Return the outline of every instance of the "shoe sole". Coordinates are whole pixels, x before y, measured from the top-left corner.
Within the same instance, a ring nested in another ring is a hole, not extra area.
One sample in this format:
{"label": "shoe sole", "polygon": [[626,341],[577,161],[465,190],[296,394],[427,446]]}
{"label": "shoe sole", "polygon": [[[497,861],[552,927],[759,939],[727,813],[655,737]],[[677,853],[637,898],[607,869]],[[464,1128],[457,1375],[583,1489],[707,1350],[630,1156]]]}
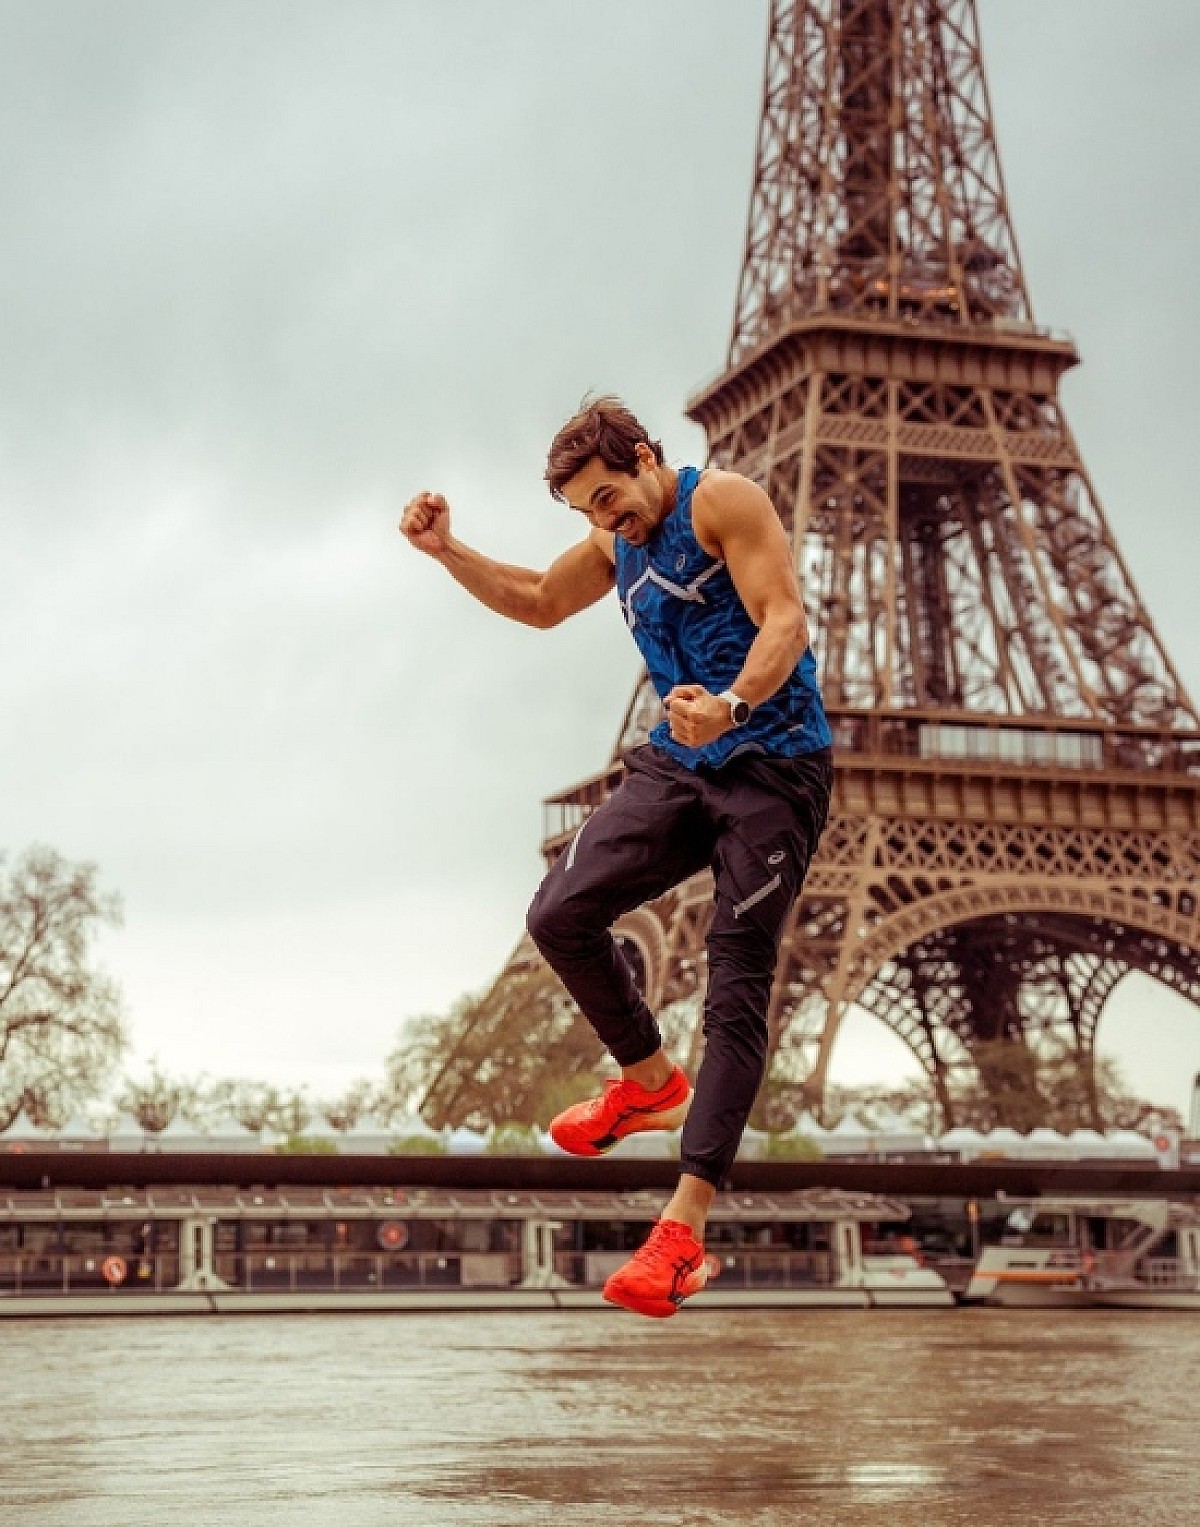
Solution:
{"label": "shoe sole", "polygon": [[550,1130],[551,1137],[560,1148],[571,1154],[583,1157],[595,1157],[607,1154],[623,1139],[635,1133],[659,1131],[673,1131],[681,1127],[689,1112],[694,1094],[690,1089],[688,1095],[681,1104],[653,1114],[634,1118],[621,1127],[620,1133],[607,1144],[597,1145],[589,1141],[577,1142],[561,1139],[555,1132],[552,1123]]}
{"label": "shoe sole", "polygon": [[674,1299],[642,1299],[634,1295],[620,1296],[620,1291],[610,1292],[609,1284],[605,1286],[602,1297],[610,1304],[652,1318],[665,1319],[675,1315],[684,1301],[702,1291],[712,1279],[719,1275],[720,1265],[714,1256],[706,1255],[701,1264],[686,1280],[678,1296]]}

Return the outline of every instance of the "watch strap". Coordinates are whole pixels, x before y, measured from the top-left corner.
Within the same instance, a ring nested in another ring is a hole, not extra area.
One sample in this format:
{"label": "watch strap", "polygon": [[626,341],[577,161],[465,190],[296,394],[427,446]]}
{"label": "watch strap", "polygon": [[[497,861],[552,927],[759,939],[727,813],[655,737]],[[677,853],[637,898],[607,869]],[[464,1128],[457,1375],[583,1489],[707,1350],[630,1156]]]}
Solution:
{"label": "watch strap", "polygon": [[728,688],[717,697],[725,702],[730,706],[731,718],[735,726],[744,725],[749,719],[752,709],[747,701],[738,696],[734,690]]}

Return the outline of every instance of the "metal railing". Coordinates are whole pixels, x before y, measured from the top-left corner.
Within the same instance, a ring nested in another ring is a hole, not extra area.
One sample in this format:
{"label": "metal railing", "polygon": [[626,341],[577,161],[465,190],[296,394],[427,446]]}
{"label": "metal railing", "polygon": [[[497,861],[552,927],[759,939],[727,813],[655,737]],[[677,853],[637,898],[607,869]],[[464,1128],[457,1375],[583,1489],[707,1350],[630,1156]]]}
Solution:
{"label": "metal railing", "polygon": [[[1200,734],[1151,729],[1109,728],[1092,723],[1063,721],[1041,726],[1028,720],[985,715],[944,719],[921,715],[872,712],[859,714],[838,713],[830,716],[836,761],[888,757],[935,762],[984,764],[1003,769],[1095,774],[1102,771],[1200,777]],[[544,800],[543,839],[548,846],[567,841],[616,788],[623,776],[623,766],[618,764]]]}
{"label": "metal railing", "polygon": [[715,1248],[711,1250],[720,1265],[720,1282],[722,1287],[756,1289],[779,1288],[829,1287],[837,1280],[835,1257],[829,1252],[800,1252]]}
{"label": "metal railing", "polygon": [[1177,1258],[1143,1258],[1134,1267],[1134,1278],[1139,1283],[1153,1287],[1192,1291],[1200,1289],[1200,1274]]}
{"label": "metal railing", "polygon": [[785,306],[776,306],[766,317],[763,329],[748,342],[741,339],[730,362],[707,376],[690,394],[687,405],[689,409],[730,374],[770,351],[787,335],[830,321],[856,328],[881,329],[898,327],[939,338],[954,337],[976,341],[997,335],[1003,340],[1047,341],[1075,349],[1073,333],[1059,326],[1045,326],[1033,320],[1001,314],[986,315],[981,312],[964,320],[961,316],[922,319],[910,311],[903,311],[894,319],[863,305],[843,301],[833,292],[823,300],[818,298],[816,279],[794,288]]}
{"label": "metal railing", "polygon": [[[741,1289],[794,1289],[831,1286],[837,1279],[836,1261],[832,1252],[804,1252],[727,1248],[709,1247],[709,1252],[720,1264],[720,1286]],[[612,1270],[631,1253],[559,1252],[555,1255],[555,1271],[573,1285],[581,1288],[602,1286],[603,1276],[589,1276],[589,1264],[613,1262]]]}
{"label": "metal railing", "polygon": [[136,1293],[161,1292],[177,1285],[180,1277],[180,1260],[178,1254],[144,1256],[115,1253],[52,1255],[16,1253],[0,1254],[0,1297],[57,1294]]}
{"label": "metal railing", "polygon": [[1186,775],[1200,772],[1200,734],[1149,729],[1113,728],[1086,722],[1073,723],[1060,721],[1042,727],[1025,718],[1011,720],[997,716],[938,718],[880,713],[842,714],[830,718],[836,751],[869,756],[890,755],[932,761],[993,763],[1014,768],[1095,771],[1109,769]]}
{"label": "metal railing", "polygon": [[350,1252],[328,1253],[280,1252],[226,1253],[216,1252],[213,1267],[217,1276],[230,1286],[246,1292],[286,1289],[293,1292],[304,1289],[351,1290],[469,1287],[509,1287],[521,1279],[521,1260],[518,1253],[481,1253],[459,1252],[417,1253]]}
{"label": "metal railing", "polygon": [[[325,1289],[333,1291],[414,1288],[507,1288],[521,1280],[521,1259],[518,1253],[258,1253],[216,1254],[212,1270],[230,1287],[245,1291]],[[165,1292],[178,1287],[181,1277],[180,1257],[174,1254],[145,1257],[112,1253],[100,1256],[0,1254],[0,1297]],[[119,1257],[120,1267],[112,1266],[113,1257]]]}

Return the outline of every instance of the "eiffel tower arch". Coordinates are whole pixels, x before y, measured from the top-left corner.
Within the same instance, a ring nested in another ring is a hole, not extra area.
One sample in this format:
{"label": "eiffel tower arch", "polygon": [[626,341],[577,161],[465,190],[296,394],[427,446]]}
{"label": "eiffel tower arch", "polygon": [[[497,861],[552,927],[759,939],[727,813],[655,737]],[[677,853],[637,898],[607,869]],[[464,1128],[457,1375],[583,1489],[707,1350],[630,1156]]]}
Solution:
{"label": "eiffel tower arch", "polygon": [[[892,1028],[918,1057],[950,1123],[956,1075],[981,1073],[1001,1121],[1009,1104],[990,1067],[998,1045],[1034,1051],[1049,1039],[1073,1047],[1088,1074],[1104,1001],[1129,970],[1148,972],[1200,1005],[1200,720],[1130,579],[1058,399],[1061,378],[1079,359],[1071,339],[1036,323],[1011,223],[992,126],[974,0],[772,0],[754,184],[730,345],[723,371],[688,402],[687,414],[707,431],[710,463],[746,474],[766,487],[790,532],[836,744],[835,810],[785,935],[771,1009],[772,1065],[820,1107],[839,1024],[855,1002]],[[712,884],[703,875],[618,925],[650,1000],[669,1003],[701,986]],[[620,778],[620,754],[643,739],[662,711],[646,679],[631,701],[609,768],[547,802],[545,850],[550,858]]]}
{"label": "eiffel tower arch", "polygon": [[[791,537],[836,744],[832,819],[784,935],[770,1013],[772,1075],[802,1089],[819,1111],[840,1024],[855,1003],[893,1029],[917,1057],[950,1125],[956,1079],[983,1079],[998,1122],[1031,1122],[1028,1088],[1017,1098],[1010,1080],[1031,1073],[996,1060],[1067,1046],[1090,1076],[1097,1026],[1107,998],[1130,970],[1150,974],[1200,1004],[1200,720],[1133,585],[1059,401],[1060,379],[1079,361],[1072,339],[1036,323],[1008,210],[988,101],[974,0],[771,0],[763,99],[744,256],[725,367],[686,406],[707,434],[710,463],[749,475],[769,491]],[[712,879],[703,874],[619,922],[617,931],[651,1006],[685,1005],[703,989]],[[645,740],[662,707],[645,679],[637,686],[606,769],[547,800],[543,850],[551,860],[621,779],[623,752]],[[516,948],[462,1061],[433,1086],[426,1103],[451,1118],[469,1092],[472,1048],[502,1031],[506,981],[517,991],[537,957],[527,937]],[[521,1052],[555,1055],[562,1017],[550,1004],[544,1032],[521,1026]]]}

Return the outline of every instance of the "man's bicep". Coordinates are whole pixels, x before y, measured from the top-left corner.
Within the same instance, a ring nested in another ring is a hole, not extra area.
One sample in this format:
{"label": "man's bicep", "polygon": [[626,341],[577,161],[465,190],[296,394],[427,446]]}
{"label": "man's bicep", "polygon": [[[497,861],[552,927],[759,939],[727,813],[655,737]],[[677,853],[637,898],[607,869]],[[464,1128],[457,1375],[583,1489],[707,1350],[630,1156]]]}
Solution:
{"label": "man's bicep", "polygon": [[803,615],[803,603],[787,534],[767,495],[751,483],[746,482],[725,497],[712,516],[712,529],[738,593],[752,619],[761,626],[769,610],[792,607]]}
{"label": "man's bicep", "polygon": [[590,537],[562,554],[543,575],[540,591],[540,597],[547,625],[554,625],[594,604],[612,589],[615,583],[615,567],[601,549]]}

